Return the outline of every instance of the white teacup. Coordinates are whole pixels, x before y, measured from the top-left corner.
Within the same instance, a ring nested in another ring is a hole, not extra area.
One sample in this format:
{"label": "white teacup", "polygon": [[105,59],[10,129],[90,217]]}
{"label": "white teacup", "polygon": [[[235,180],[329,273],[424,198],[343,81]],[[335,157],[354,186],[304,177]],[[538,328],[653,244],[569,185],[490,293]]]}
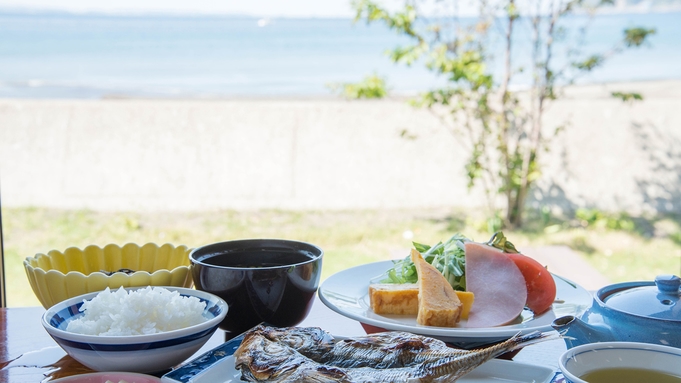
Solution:
{"label": "white teacup", "polygon": [[[681,349],[673,347],[653,344],[633,342],[602,342],[582,345],[569,349],[561,355],[559,362],[560,369],[568,382],[573,383],[588,383],[583,378],[585,374],[591,373],[598,370],[613,369],[637,369],[667,374],[678,377],[679,382],[681,382]],[[644,380],[652,383],[655,379]]]}

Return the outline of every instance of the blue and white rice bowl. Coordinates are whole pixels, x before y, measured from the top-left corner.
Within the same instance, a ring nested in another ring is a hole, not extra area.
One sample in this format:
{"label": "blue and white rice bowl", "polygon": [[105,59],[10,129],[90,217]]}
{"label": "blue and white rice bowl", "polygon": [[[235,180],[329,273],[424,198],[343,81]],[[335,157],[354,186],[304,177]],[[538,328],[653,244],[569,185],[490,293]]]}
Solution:
{"label": "blue and white rice bowl", "polygon": [[[194,289],[163,286],[170,291],[177,291],[182,297],[195,297],[206,304],[202,315],[208,319],[201,323],[180,329],[143,335],[109,336],[87,335],[66,331],[69,322],[86,315],[79,310],[85,300],[92,300],[99,292],[90,293],[65,300],[49,308],[42,316],[42,325],[53,339],[72,357],[84,365],[96,371],[124,371],[146,373],[165,371],[183,362],[201,348],[215,332],[228,310],[226,302],[215,295]],[[125,288],[125,290],[138,290],[144,287]]]}

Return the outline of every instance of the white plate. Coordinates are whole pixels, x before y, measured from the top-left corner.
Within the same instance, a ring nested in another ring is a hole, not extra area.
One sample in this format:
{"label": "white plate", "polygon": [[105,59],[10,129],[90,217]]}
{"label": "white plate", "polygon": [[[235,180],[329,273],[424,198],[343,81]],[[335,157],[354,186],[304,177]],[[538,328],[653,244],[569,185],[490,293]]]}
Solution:
{"label": "white plate", "polygon": [[[240,382],[241,373],[235,369],[233,353],[241,342],[241,336],[223,344],[168,373],[161,378],[163,383],[235,383]],[[456,381],[460,383],[525,383],[529,382],[536,383],[549,383],[555,375],[553,369],[534,365],[504,360],[494,359],[482,365]]]}
{"label": "white plate", "polygon": [[416,316],[394,315],[378,315],[371,310],[368,292],[370,281],[375,280],[393,266],[393,261],[383,261],[363,265],[341,271],[326,279],[320,287],[318,294],[321,300],[330,308],[340,314],[365,324],[388,330],[400,330],[433,337],[463,348],[470,348],[506,339],[520,332],[524,334],[534,331],[552,331],[551,325],[554,319],[566,315],[578,316],[592,305],[592,295],[582,287],[570,281],[552,274],[556,283],[557,291],[556,301],[548,311],[536,316],[527,308],[514,323],[502,326],[486,328],[465,328],[466,323],[463,319],[458,327],[450,328],[443,327],[423,326],[416,323]]}

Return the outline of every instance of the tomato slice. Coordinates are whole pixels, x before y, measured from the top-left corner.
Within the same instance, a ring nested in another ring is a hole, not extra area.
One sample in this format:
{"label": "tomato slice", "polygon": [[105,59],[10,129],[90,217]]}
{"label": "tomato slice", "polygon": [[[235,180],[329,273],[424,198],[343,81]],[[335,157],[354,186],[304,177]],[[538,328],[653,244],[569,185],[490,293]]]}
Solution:
{"label": "tomato slice", "polygon": [[556,287],[554,279],[548,270],[538,262],[532,258],[518,253],[506,253],[514,262],[525,278],[527,290],[527,299],[526,306],[536,314],[540,314],[549,309],[555,300],[556,294]]}

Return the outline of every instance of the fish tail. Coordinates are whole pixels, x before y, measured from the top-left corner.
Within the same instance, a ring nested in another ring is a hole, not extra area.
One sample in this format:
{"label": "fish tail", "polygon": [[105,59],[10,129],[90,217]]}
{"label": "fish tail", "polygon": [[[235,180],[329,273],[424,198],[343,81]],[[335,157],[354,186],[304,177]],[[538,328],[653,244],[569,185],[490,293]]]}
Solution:
{"label": "fish tail", "polygon": [[555,331],[551,332],[545,332],[536,331],[523,335],[522,336],[520,332],[513,337],[508,340],[512,346],[506,351],[511,351],[534,344],[546,341],[552,340],[561,339],[561,335]]}
{"label": "fish tail", "polygon": [[548,340],[559,339],[560,335],[554,332],[544,333],[537,331],[524,335],[518,333],[505,341],[491,346],[468,351],[449,357],[445,357],[439,360],[432,360],[417,367],[415,376],[421,378],[428,378],[432,380],[438,380],[435,378],[443,378],[449,381],[453,381],[466,374],[475,368],[488,361],[505,353],[530,345]]}
{"label": "fish tail", "polygon": [[488,347],[480,348],[481,351],[489,350],[492,358],[497,357],[505,353],[513,351],[538,343],[550,340],[560,339],[560,335],[555,332],[546,332],[534,331],[524,335],[519,332],[507,340]]}

